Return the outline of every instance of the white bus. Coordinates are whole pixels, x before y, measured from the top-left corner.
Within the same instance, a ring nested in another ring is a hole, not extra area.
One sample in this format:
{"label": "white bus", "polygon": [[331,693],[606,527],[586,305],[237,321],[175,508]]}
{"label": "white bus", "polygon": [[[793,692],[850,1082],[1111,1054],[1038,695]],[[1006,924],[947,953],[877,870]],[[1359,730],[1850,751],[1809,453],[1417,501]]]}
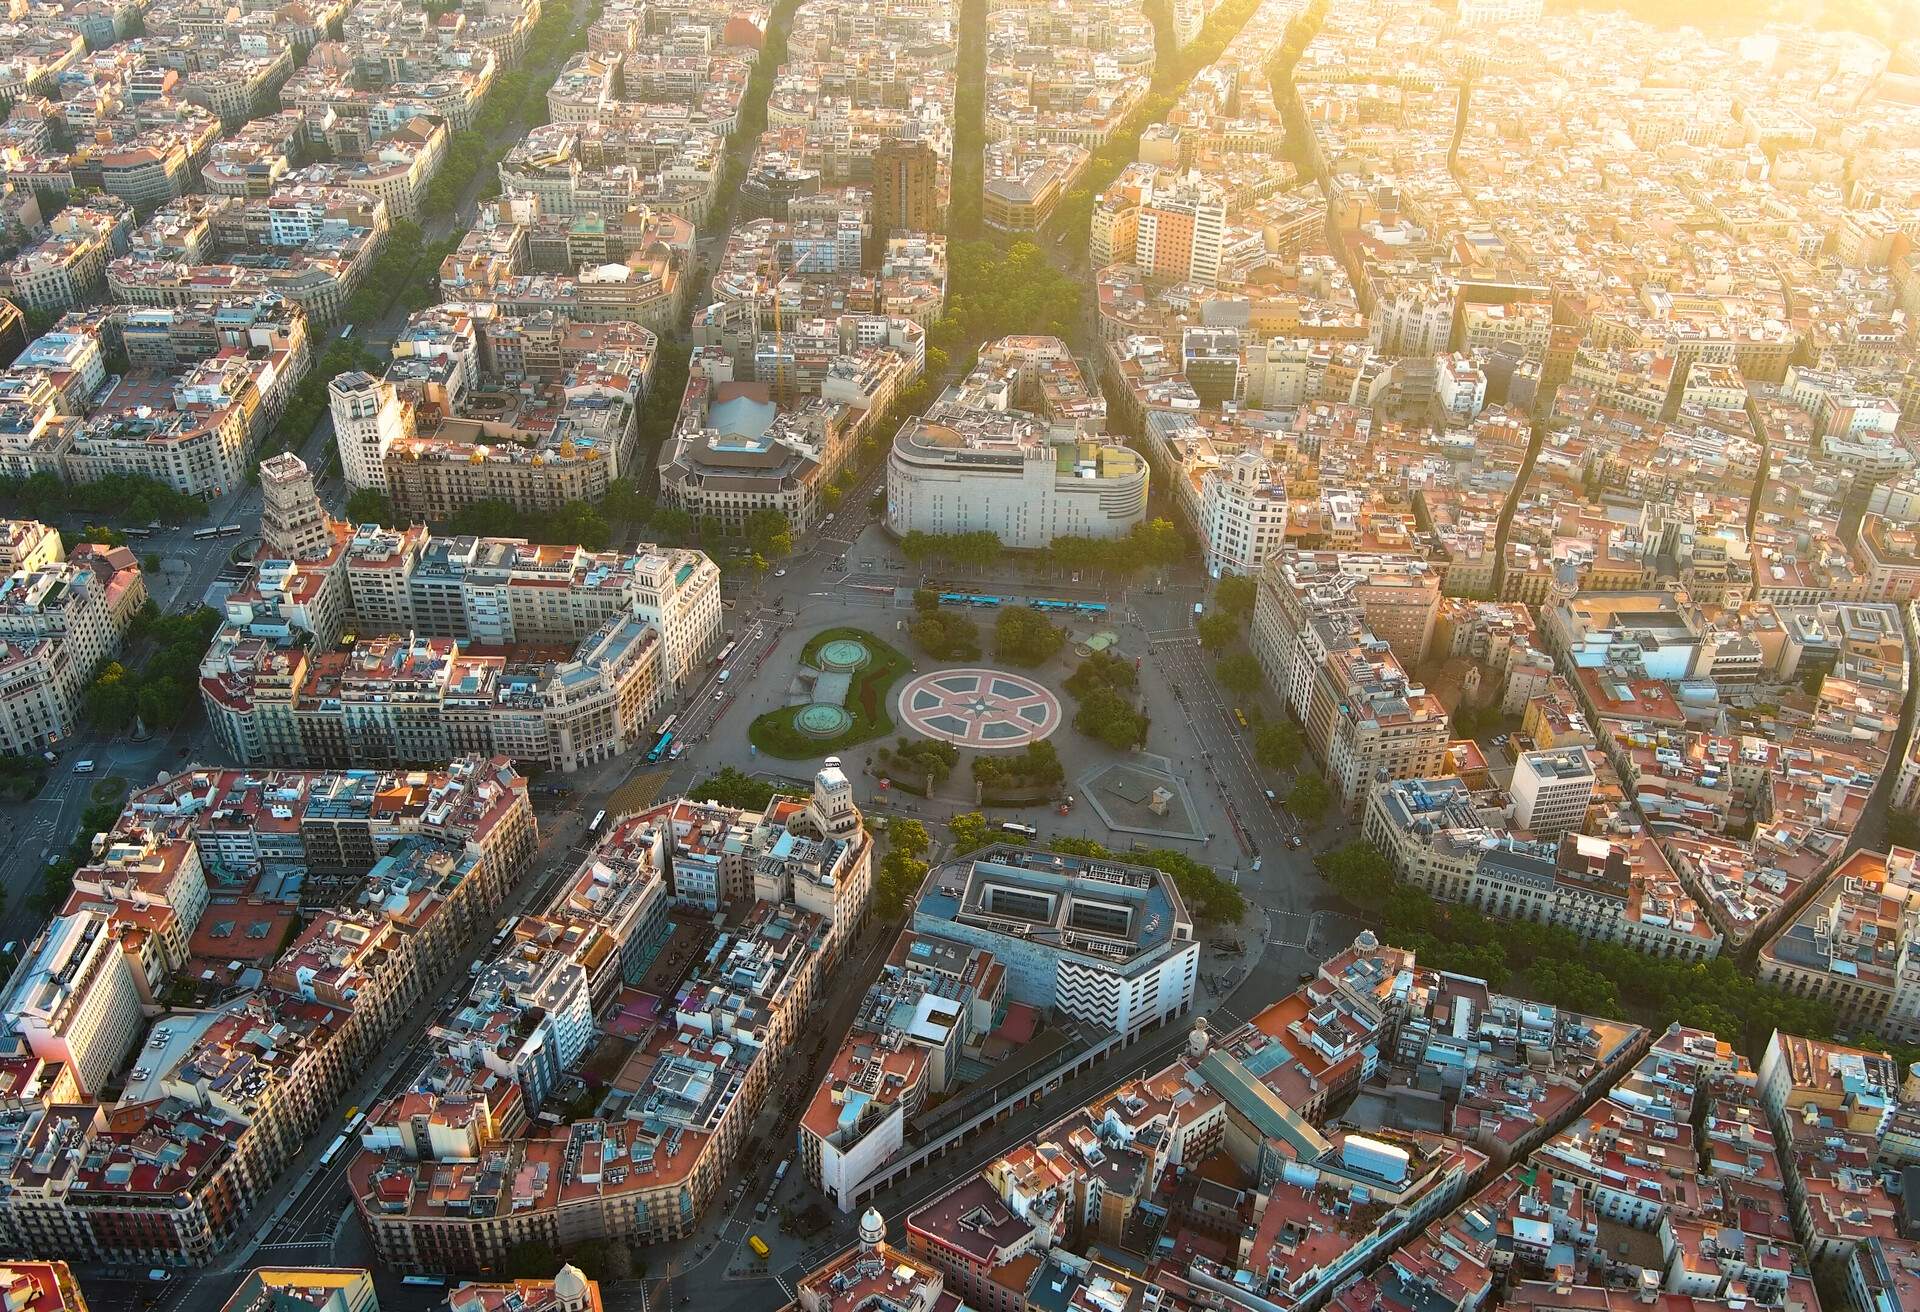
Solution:
{"label": "white bus", "polygon": [[1037,837],[1039,831],[1033,826],[1013,821],[1005,821],[999,826],[1002,832],[1030,839]]}

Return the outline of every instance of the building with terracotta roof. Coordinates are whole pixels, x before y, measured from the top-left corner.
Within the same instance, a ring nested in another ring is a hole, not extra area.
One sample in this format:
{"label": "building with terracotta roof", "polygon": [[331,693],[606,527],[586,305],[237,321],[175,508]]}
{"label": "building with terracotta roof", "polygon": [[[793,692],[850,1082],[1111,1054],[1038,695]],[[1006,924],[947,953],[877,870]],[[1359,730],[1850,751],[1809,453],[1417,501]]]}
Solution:
{"label": "building with terracotta roof", "polygon": [[360,1215],[382,1259],[408,1270],[473,1270],[496,1265],[515,1244],[581,1236],[649,1240],[685,1236],[724,1189],[729,1169],[827,973],[840,958],[870,896],[870,845],[844,773],[829,763],[807,800],[779,797],[765,815],[734,813],[746,859],[723,875],[735,919],[629,1048],[628,1068],[586,1118],[560,1122],[550,1097],[582,1060],[602,1015],[622,988],[643,978],[663,939],[675,831],[685,819],[672,803],[622,818],[542,911],[510,926],[463,996],[432,1032],[433,1059],[418,1089],[372,1109],[347,1177]]}
{"label": "building with terracotta roof", "polygon": [[[291,456],[263,467],[265,543],[246,582],[229,595],[225,622],[201,664],[201,690],[210,718],[231,752],[246,762],[374,763],[442,757],[477,748],[571,770],[618,754],[648,738],[660,704],[686,683],[718,640],[721,616],[718,570],[699,551],[648,547],[617,553],[528,544],[516,539],[433,536],[422,525],[403,530],[339,524],[320,507],[310,472]],[[361,635],[349,649],[329,650],[347,631]]]}
{"label": "building with terracotta roof", "polygon": [[982,1038],[998,1026],[1006,1011],[1006,971],[990,951],[907,930],[902,934],[879,978],[871,986],[798,1125],[799,1163],[809,1178],[848,1212],[864,1194],[863,1186],[904,1147],[907,1126],[928,1101],[950,1092],[959,1081],[963,1056],[978,1052]]}
{"label": "building with terracotta roof", "polygon": [[1920,988],[1908,980],[1901,965],[1920,910],[1920,879],[1916,878],[1915,862],[1920,856],[1910,849],[1894,848],[1882,854],[1862,849],[1850,853],[1812,899],[1762,946],[1758,960],[1759,980],[1802,996],[1826,999],[1847,1022],[1899,1040],[1920,1033]]}

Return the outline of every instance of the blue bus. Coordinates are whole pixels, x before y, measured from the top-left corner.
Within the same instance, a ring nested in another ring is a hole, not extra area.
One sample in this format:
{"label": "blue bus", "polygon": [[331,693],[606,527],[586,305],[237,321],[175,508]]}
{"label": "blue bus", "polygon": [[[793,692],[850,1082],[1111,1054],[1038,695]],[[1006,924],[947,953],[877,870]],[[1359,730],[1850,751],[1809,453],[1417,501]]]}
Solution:
{"label": "blue bus", "polygon": [[658,763],[668,750],[672,743],[674,736],[670,730],[662,733],[647,755],[646,759],[647,763]]}

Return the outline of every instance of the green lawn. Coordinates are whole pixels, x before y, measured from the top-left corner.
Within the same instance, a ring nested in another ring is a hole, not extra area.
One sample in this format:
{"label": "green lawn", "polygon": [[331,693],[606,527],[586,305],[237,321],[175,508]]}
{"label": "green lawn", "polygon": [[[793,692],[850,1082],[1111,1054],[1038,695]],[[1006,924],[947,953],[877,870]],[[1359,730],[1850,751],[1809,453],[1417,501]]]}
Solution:
{"label": "green lawn", "polygon": [[816,654],[826,643],[845,638],[861,642],[872,656],[868,665],[854,674],[844,707],[853,716],[849,729],[833,739],[816,739],[799,732],[792,723],[797,707],[781,707],[758,716],[749,726],[749,740],[762,752],[781,759],[800,760],[820,757],[890,734],[894,727],[890,712],[891,688],[911,666],[906,656],[868,631],[849,627],[835,627],[815,635],[802,651],[802,662],[817,669]]}

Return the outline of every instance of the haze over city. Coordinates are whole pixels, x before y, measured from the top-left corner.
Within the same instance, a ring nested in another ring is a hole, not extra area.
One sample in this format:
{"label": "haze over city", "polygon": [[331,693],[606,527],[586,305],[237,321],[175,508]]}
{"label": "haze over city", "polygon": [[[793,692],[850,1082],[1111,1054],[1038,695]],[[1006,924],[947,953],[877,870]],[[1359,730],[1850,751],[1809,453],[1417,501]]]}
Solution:
{"label": "haze over city", "polygon": [[16,0],[0,22],[0,1293],[16,1312],[1920,1312],[1920,6],[1888,0]]}

